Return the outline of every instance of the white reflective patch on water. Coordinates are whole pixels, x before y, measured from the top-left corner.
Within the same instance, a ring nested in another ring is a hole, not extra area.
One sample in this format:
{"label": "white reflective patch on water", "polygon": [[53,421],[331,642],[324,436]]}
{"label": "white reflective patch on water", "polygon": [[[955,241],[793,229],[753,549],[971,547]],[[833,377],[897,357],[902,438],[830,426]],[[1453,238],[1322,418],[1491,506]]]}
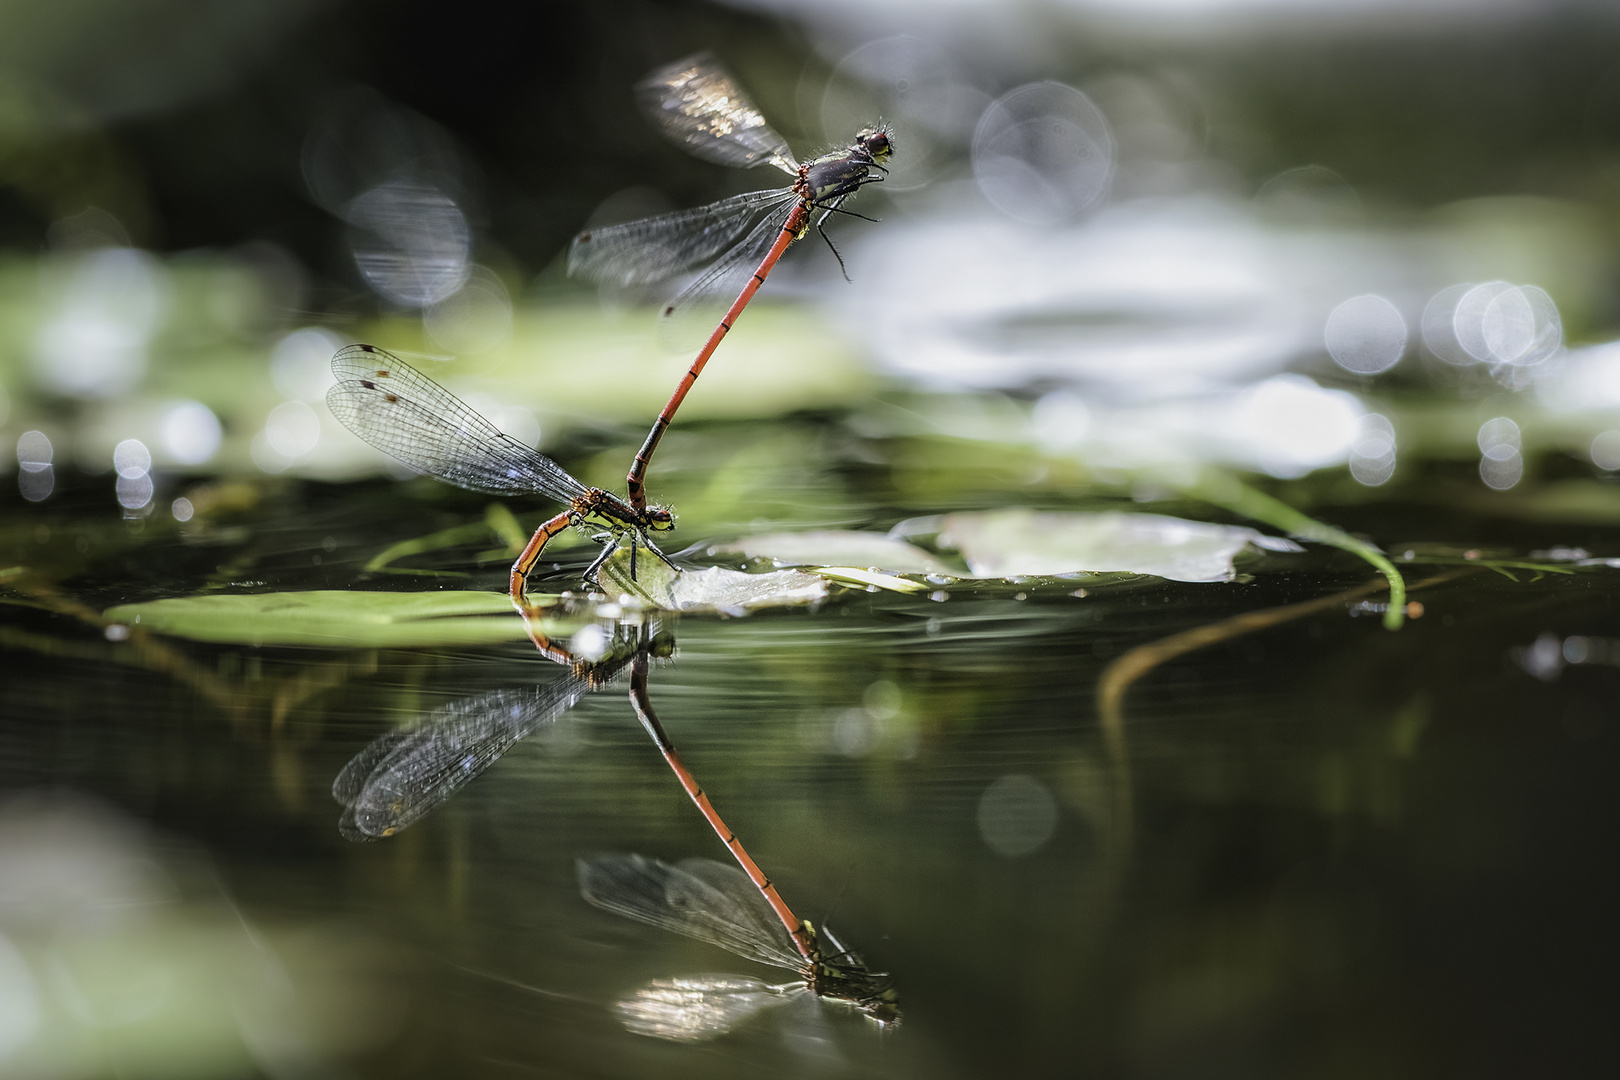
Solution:
{"label": "white reflective patch on water", "polygon": [[596,662],[605,656],[611,643],[610,635],[602,626],[592,623],[582,628],[570,638],[569,649],[578,658],[587,662]]}

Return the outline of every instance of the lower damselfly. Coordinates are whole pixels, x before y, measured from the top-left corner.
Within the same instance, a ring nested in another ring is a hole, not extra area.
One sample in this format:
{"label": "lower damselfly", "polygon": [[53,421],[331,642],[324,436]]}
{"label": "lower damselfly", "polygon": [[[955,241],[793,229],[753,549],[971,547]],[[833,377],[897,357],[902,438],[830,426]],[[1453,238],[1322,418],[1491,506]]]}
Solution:
{"label": "lower damselfly", "polygon": [[626,540],[631,546],[631,576],[635,575],[635,551],[641,546],[668,562],[647,534],[674,528],[675,517],[666,506],[631,505],[603,489],[586,486],[552,460],[506,434],[443,387],[388,352],[371,345],[355,344],[338,351],[331,363],[337,381],[325,398],[332,414],[359,437],[418,472],[466,489],[501,496],[540,494],[565,505],[566,509],[540,525],[510,569],[509,592],[521,607],[527,579],[549,540],[568,527],[581,528],[605,546],[583,576],[590,583],[609,556]]}
{"label": "lower damselfly", "polygon": [[616,1004],[616,1011],[627,1028],[643,1035],[693,1043],[718,1037],[760,1011],[808,996],[856,1010],[885,1028],[899,1023],[898,993],[885,973],[873,972],[826,927],[802,926],[811,951],[806,955],[798,940],[789,938],[748,878],[734,867],[708,859],[687,859],[675,865],[637,854],[613,854],[579,861],[576,865],[581,894],[591,904],[624,917],[716,945],[746,959],[797,973],[799,982],[774,985],[755,978],[708,974],[653,980]]}
{"label": "lower damselfly", "polygon": [[794,177],[790,186],[737,195],[699,208],[583,231],[571,242],[568,263],[569,274],[626,287],[651,284],[710,262],[709,266],[663,310],[666,317],[698,297],[737,295],[653,424],[627,475],[627,495],[632,508],[645,506],[644,479],[650,460],[672,418],[711,356],[790,244],[815,226],[843,266],[843,261],[822,227],[833,213],[853,214],[841,205],[864,185],[882,180],[893,149],[891,131],[883,123],[860,131],[849,145],[799,164],[782,135],[774,131],[731,76],[709,56],[701,54],[658,69],[637,85],[637,97],[645,112],[676,142],[698,158],[735,167],[770,164]]}

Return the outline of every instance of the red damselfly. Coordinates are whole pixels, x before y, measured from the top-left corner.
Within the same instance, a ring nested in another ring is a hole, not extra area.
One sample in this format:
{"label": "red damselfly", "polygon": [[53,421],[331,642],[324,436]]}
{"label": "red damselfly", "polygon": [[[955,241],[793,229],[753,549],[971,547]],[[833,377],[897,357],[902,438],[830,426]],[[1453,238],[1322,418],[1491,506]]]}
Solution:
{"label": "red damselfly", "polygon": [[585,486],[552,460],[507,435],[443,387],[388,352],[370,345],[354,344],[339,351],[331,362],[337,381],[325,398],[332,413],[356,435],[419,472],[469,490],[504,496],[539,494],[565,504],[566,509],[540,526],[512,566],[509,587],[513,600],[521,606],[526,580],[550,539],[571,525],[590,532],[606,546],[583,576],[593,582],[597,570],[627,537],[631,547],[631,573],[634,578],[636,548],[641,545],[668,562],[647,534],[674,528],[674,514],[664,506],[630,505],[604,489]]}
{"label": "red damselfly", "polygon": [[898,994],[884,973],[872,971],[825,927],[816,930],[802,923],[811,950],[806,954],[797,939],[789,938],[748,878],[735,868],[709,859],[688,859],[674,865],[636,854],[615,854],[577,862],[581,893],[589,903],[624,917],[713,944],[749,960],[796,972],[803,981],[774,985],[755,978],[710,974],[653,980],[615,1006],[624,1025],[637,1033],[691,1043],[718,1037],[757,1012],[809,995],[857,1010],[884,1027],[899,1023]]}
{"label": "red damselfly", "polygon": [[644,477],[653,452],[707,361],[789,245],[815,226],[844,265],[822,227],[833,213],[852,214],[841,205],[862,186],[882,180],[893,149],[891,131],[883,124],[860,131],[850,145],[800,164],[783,137],[772,129],[725,69],[706,55],[698,55],[655,71],[637,86],[638,102],[671,138],[700,159],[736,167],[771,164],[795,178],[791,186],[739,195],[695,209],[584,231],[575,238],[569,252],[568,273],[600,282],[629,286],[650,284],[714,260],[712,264],[665,309],[666,316],[698,296],[728,295],[741,288],[656,420],[627,475],[627,496],[637,510],[645,505]]}

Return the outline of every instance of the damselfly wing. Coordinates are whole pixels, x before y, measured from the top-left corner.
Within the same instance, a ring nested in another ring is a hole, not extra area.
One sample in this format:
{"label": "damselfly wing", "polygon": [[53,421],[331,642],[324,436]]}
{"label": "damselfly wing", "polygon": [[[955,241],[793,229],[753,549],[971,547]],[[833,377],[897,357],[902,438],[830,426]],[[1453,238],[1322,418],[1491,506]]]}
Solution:
{"label": "damselfly wing", "polygon": [[539,494],[565,505],[565,510],[539,527],[512,567],[509,588],[514,601],[522,605],[525,582],[549,539],[571,525],[595,532],[607,546],[585,574],[587,581],[613,550],[626,541],[662,556],[646,534],[674,528],[674,516],[665,506],[631,506],[605,490],[585,486],[552,460],[507,435],[449,391],[392,354],[372,345],[355,344],[338,351],[331,364],[337,380],[325,399],[333,415],[359,437],[417,471],[463,488],[500,496]]}
{"label": "damselfly wing", "polygon": [[883,1026],[899,1022],[898,995],[884,974],[873,972],[824,928],[815,932],[813,956],[803,955],[748,876],[732,866],[705,859],[688,859],[674,865],[636,854],[614,854],[577,862],[581,894],[591,904],[625,917],[718,946],[744,958],[797,973],[799,982],[775,985],[733,975],[698,975],[652,981],[615,1005],[621,1019],[633,1032],[682,1041],[701,1041],[717,1037],[756,1013],[806,994],[860,1012]]}

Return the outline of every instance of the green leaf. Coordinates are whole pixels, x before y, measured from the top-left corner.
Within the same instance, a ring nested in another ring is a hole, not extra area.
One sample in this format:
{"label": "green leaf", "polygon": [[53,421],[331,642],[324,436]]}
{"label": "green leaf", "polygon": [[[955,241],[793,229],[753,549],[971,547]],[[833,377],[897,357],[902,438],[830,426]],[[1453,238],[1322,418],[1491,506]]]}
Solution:
{"label": "green leaf", "polygon": [[[458,644],[488,644],[525,639],[525,627],[505,593],[453,590],[409,593],[323,590],[248,594],[208,594],[117,606],[103,613],[110,620],[172,636],[210,642],[262,646],[306,646],[352,648],[407,647]],[[561,623],[541,627],[548,634],[564,635],[569,631]]]}
{"label": "green leaf", "polygon": [[1298,550],[1298,546],[1245,527],[1209,524],[1161,515],[1111,511],[1099,513],[1059,513],[1014,509],[975,513],[954,513],[940,517],[940,543],[959,549],[975,577],[1043,576],[1089,571],[1123,571],[1187,582],[1227,581],[1234,575],[1233,557],[1250,545],[1277,550]]}

